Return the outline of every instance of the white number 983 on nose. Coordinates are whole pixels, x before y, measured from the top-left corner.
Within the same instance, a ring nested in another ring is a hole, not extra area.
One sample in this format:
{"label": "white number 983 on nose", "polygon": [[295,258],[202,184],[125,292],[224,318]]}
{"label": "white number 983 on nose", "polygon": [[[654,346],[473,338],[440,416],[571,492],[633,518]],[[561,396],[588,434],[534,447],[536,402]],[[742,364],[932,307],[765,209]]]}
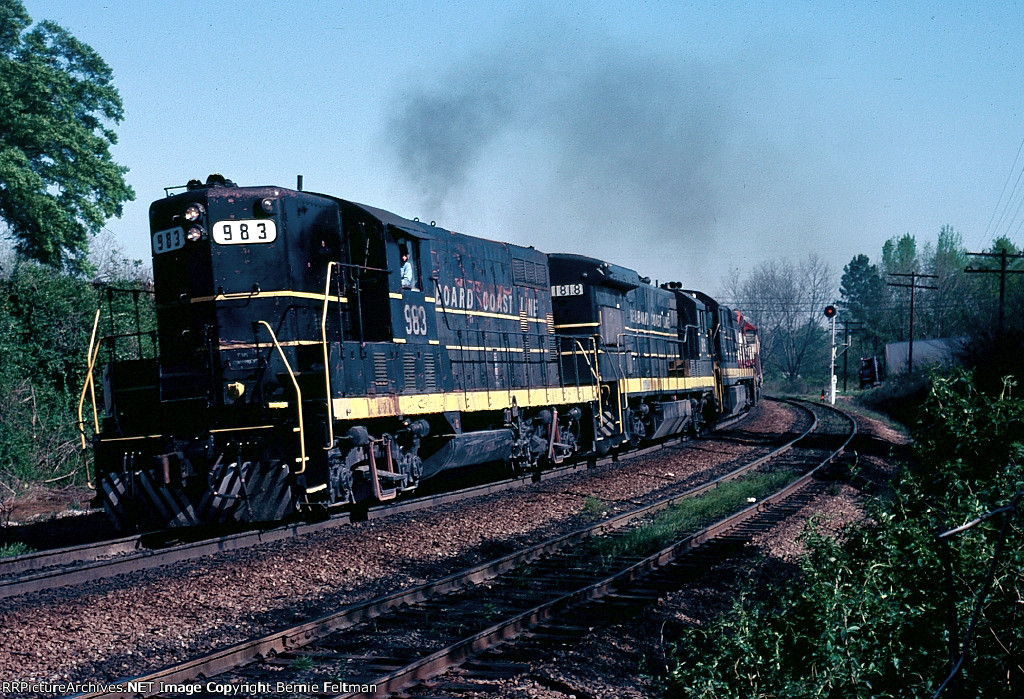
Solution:
{"label": "white number 983 on nose", "polygon": [[228,220],[215,223],[212,228],[212,238],[215,243],[223,245],[269,243],[275,241],[277,233],[275,222],[271,220]]}

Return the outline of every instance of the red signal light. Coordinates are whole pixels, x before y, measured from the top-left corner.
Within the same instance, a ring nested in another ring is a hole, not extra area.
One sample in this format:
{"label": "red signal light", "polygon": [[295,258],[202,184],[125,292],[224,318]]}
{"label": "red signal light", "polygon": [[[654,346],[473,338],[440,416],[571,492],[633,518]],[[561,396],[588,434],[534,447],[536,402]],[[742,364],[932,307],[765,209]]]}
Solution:
{"label": "red signal light", "polygon": [[829,305],[824,309],[824,313],[825,317],[831,319],[836,315],[836,309],[833,305]]}

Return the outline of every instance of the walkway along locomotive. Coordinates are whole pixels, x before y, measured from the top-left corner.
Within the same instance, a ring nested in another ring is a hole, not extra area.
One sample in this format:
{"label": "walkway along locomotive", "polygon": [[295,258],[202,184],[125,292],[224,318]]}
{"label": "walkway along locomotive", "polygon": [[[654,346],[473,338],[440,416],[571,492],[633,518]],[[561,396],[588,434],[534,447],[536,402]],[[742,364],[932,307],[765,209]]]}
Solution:
{"label": "walkway along locomotive", "polygon": [[[81,406],[92,396],[91,419],[80,417],[84,436],[91,426],[98,499],[118,525],[190,525],[206,522],[277,520],[297,510],[389,500],[450,469],[502,460],[520,471],[705,428],[723,415],[735,414],[758,400],[761,382],[756,330],[740,316],[699,292],[684,291],[677,283],[657,288],[631,270],[580,255],[542,253],[534,249],[471,237],[331,196],[275,187],[238,187],[218,175],[150,205],[157,332],[153,351],[126,358],[118,334],[92,341]],[[100,372],[100,347],[112,357]]]}

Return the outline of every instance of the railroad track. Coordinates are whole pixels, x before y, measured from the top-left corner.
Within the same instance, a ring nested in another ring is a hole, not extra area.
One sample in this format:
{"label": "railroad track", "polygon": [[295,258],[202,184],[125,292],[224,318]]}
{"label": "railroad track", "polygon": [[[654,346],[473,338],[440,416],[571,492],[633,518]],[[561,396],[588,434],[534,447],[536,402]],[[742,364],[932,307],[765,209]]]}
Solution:
{"label": "railroad track", "polygon": [[694,584],[707,584],[707,572],[741,553],[754,538],[799,512],[829,487],[823,483],[813,482],[803,489],[728,530],[705,541],[687,541],[695,547],[689,550],[660,552],[675,559],[652,566],[634,579],[612,581],[612,585],[598,596],[572,606],[571,615],[557,614],[530,628],[511,640],[491,646],[437,675],[419,681],[397,695],[403,697],[452,697],[472,691],[479,697],[503,681],[523,676],[577,699],[600,699],[579,689],[536,673],[536,666],[550,661],[556,651],[570,648],[596,629],[624,622],[643,613],[670,593]]}
{"label": "railroad track", "polygon": [[[0,559],[0,599],[28,593],[78,585],[110,577],[151,569],[222,552],[242,549],[261,544],[300,538],[317,532],[348,525],[353,519],[351,513],[343,512],[320,521],[293,523],[265,528],[248,529],[192,541],[181,539],[196,535],[199,530],[191,528],[144,533],[111,540],[83,544]],[[623,460],[646,455],[678,444],[682,439],[673,439],[657,445],[615,457],[608,457],[588,463],[584,461],[545,471],[536,476],[528,475],[369,508],[365,513],[365,519],[372,520],[408,512],[423,510],[473,497],[506,491],[609,463],[616,459]],[[742,416],[721,424],[721,430],[742,420]]]}
{"label": "railroad track", "polygon": [[[242,549],[261,544],[303,537],[321,531],[347,525],[352,521],[351,513],[343,512],[321,521],[295,523],[262,529],[252,529],[193,541],[173,542],[194,533],[191,529],[162,531],[128,536],[119,539],[31,553],[0,560],[0,599],[27,593],[80,584],[117,575],[145,570],[221,552]],[[396,514],[424,509],[465,498],[512,489],[534,481],[529,475],[452,492],[417,498],[401,503],[368,508],[365,519],[376,519]],[[572,471],[588,468],[584,462],[541,474],[542,479],[554,478]]]}
{"label": "railroad track", "polygon": [[[246,696],[279,696],[283,692],[363,697],[371,685],[378,695],[392,693],[433,676],[566,611],[610,594],[630,596],[628,587],[658,571],[689,551],[742,526],[783,515],[781,503],[812,483],[815,470],[839,454],[856,431],[851,419],[843,430],[840,417],[822,420],[832,437],[814,431],[818,423],[776,452],[684,494],[668,498],[435,582],[343,608],[336,613],[151,674],[123,681],[117,689],[80,696],[157,696],[176,686],[185,692],[200,678],[217,693],[227,686]],[[636,523],[757,471],[778,472],[780,468],[796,468],[805,473],[786,488],[681,540],[638,555],[628,542],[624,551],[608,553],[638,529]]]}

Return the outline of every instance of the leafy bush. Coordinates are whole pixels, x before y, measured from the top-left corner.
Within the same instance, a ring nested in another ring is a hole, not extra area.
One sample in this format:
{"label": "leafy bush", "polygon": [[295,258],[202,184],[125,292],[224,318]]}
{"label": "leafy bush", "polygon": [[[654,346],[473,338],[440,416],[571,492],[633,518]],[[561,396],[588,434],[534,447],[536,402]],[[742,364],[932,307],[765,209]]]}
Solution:
{"label": "leafy bush", "polygon": [[[675,667],[668,679],[668,696],[703,697],[930,697],[946,678],[968,628],[972,628],[964,664],[957,678],[962,696],[1019,697],[1024,689],[1024,674],[1015,655],[1024,644],[1024,533],[1020,511],[989,516],[1024,490],[1024,402],[1005,393],[994,398],[977,393],[968,374],[959,371],[949,378],[937,378],[925,405],[917,442],[920,467],[907,470],[898,480],[890,497],[868,503],[871,524],[850,531],[840,542],[808,531],[808,554],[800,563],[800,577],[768,601],[747,589],[730,612],[702,629],[688,629],[675,645]],[[966,523],[975,524],[942,540],[936,534]]]}
{"label": "leafy bush", "polygon": [[16,264],[10,274],[0,279],[0,379],[0,459],[6,480],[20,481],[53,479],[80,469],[82,462],[75,448],[75,425],[74,408],[82,381],[90,311],[95,306],[94,295],[89,285],[36,264]]}
{"label": "leafy bush", "polygon": [[[1003,390],[1003,377],[1009,375],[1024,379],[1024,320],[1018,314],[1012,318],[1013,326],[1002,332],[982,327],[976,329],[957,357],[973,373],[975,386],[982,392],[997,395]],[[1024,302],[1024,294],[1020,297]]]}
{"label": "leafy bush", "polygon": [[931,383],[931,376],[923,372],[913,375],[902,374],[890,378],[881,386],[863,392],[855,399],[858,403],[869,409],[883,414],[904,425],[912,426],[917,422],[920,408],[928,396]]}
{"label": "leafy bush", "polygon": [[[77,405],[85,377],[87,349],[99,291],[90,283],[32,262],[15,261],[0,269],[0,481],[6,494],[17,490],[17,485],[29,482],[85,482],[85,455],[80,450],[77,422]],[[135,325],[136,311],[132,294],[115,296],[106,313],[114,317],[114,324],[105,323],[105,329],[120,333]],[[138,316],[144,328],[153,327],[153,305],[149,294],[140,294]],[[118,352],[135,352],[134,339],[118,346]],[[118,287],[138,286],[138,282],[128,280],[113,283]]]}

